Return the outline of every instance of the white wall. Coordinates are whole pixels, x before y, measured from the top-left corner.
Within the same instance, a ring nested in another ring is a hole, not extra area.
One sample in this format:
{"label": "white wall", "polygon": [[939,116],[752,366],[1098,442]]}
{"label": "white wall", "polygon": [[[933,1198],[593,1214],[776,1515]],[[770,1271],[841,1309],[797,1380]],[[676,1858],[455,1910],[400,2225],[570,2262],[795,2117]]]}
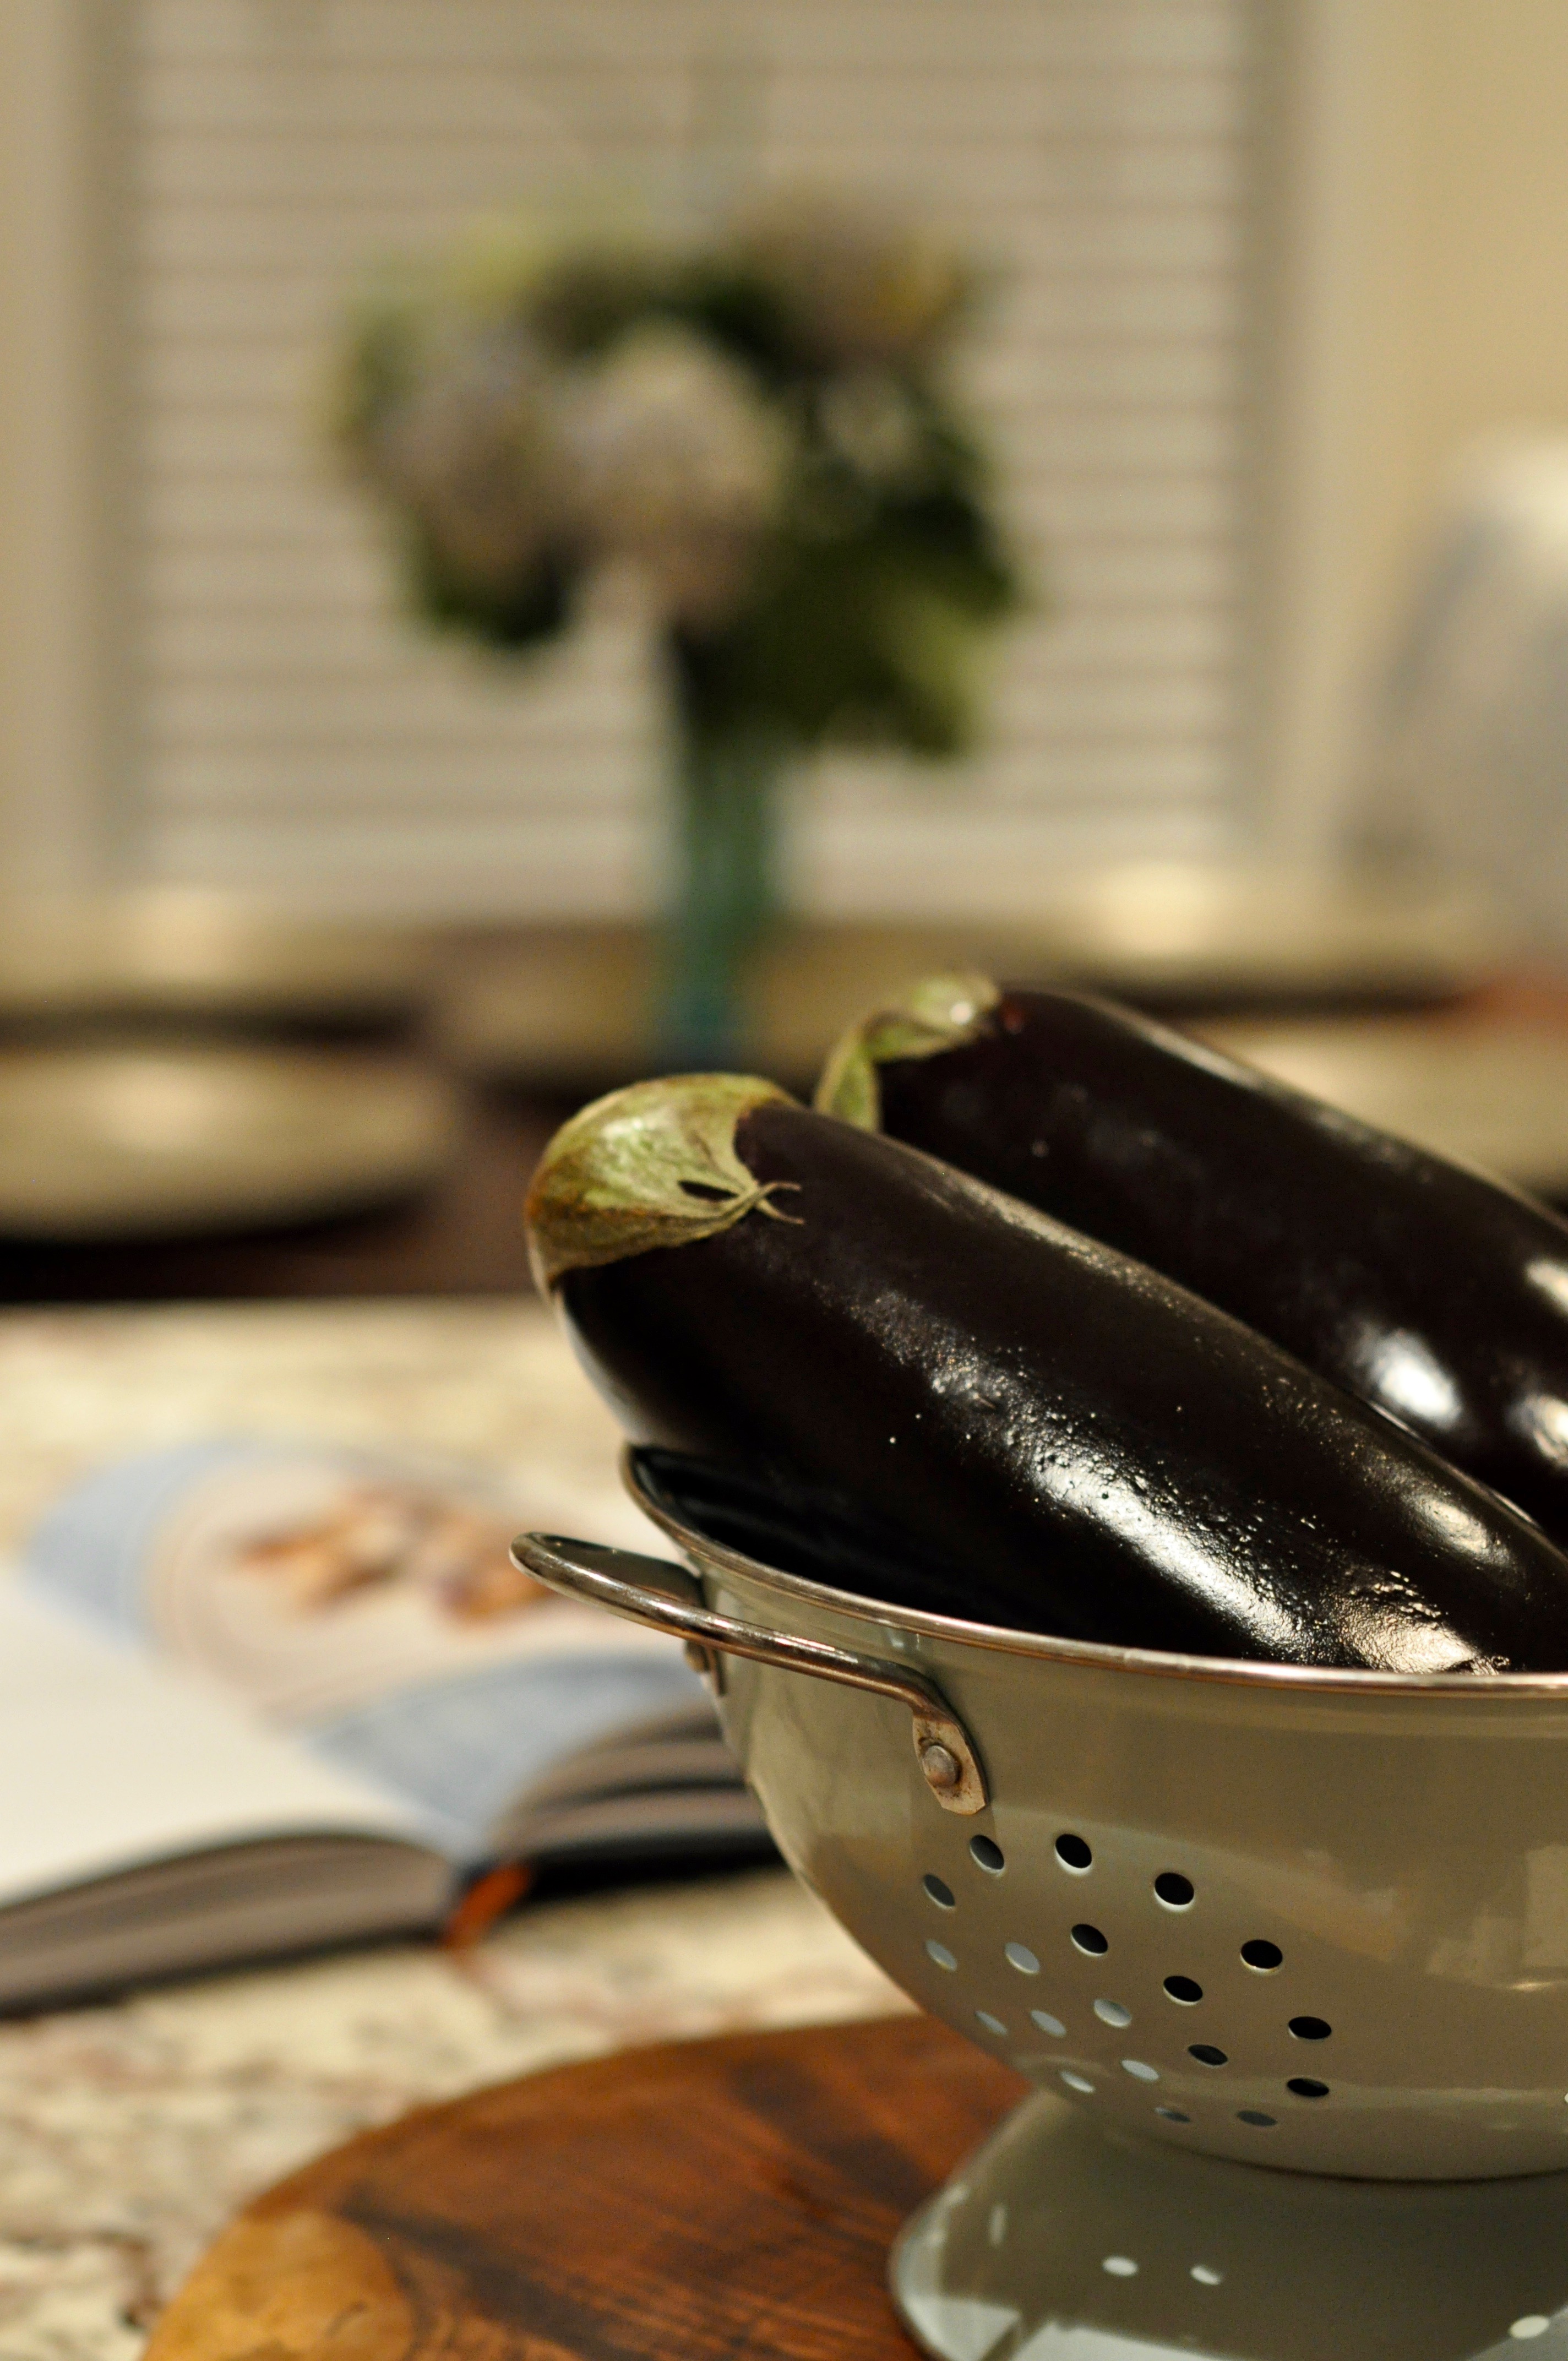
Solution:
{"label": "white wall", "polygon": [[1302,167],[1295,260],[1300,276],[1283,352],[1286,406],[1296,421],[1288,499],[1297,514],[1282,574],[1282,596],[1297,607],[1281,675],[1279,817],[1288,841],[1322,843],[1354,800],[1361,735],[1369,699],[1423,563],[1435,511],[1457,463],[1476,441],[1521,428],[1568,433],[1568,8],[1562,0],[1318,0],[1304,13],[1293,104],[1316,125],[1317,148]]}
{"label": "white wall", "polygon": [[96,866],[104,836],[101,797],[108,772],[103,621],[113,552],[107,534],[99,389],[103,315],[96,299],[101,249],[92,123],[95,79],[92,12],[57,0],[5,0],[0,8],[0,814],[6,884],[66,883]]}
{"label": "white wall", "polygon": [[1404,440],[1398,490],[1382,522],[1381,563],[1397,577],[1454,453],[1477,437],[1519,425],[1568,432],[1568,7],[1560,0],[1405,0],[1403,21],[1409,48],[1412,164],[1407,208],[1412,332],[1407,340],[1398,408]]}

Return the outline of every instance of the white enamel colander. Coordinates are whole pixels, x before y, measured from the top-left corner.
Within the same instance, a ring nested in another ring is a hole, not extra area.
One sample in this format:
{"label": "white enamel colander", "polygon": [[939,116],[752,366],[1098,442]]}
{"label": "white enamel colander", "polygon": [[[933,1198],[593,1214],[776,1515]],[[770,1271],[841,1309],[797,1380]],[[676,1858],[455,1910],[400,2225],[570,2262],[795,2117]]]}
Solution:
{"label": "white enamel colander", "polygon": [[[631,1492],[678,1550],[685,1566],[543,1535],[519,1541],[518,1562],[550,1585],[684,1636],[712,1675],[723,1724],[786,1860],[896,1983],[921,2005],[1146,2157],[1152,2149],[1377,2181],[1470,2182],[1568,2169],[1568,1675],[1398,1676],[1185,1656],[1069,1642],[887,1606],[760,1565],[697,1531],[647,1461],[628,1455]],[[1568,2180],[1559,2242],[1568,2303]],[[933,2352],[968,2349],[921,2330]]]}

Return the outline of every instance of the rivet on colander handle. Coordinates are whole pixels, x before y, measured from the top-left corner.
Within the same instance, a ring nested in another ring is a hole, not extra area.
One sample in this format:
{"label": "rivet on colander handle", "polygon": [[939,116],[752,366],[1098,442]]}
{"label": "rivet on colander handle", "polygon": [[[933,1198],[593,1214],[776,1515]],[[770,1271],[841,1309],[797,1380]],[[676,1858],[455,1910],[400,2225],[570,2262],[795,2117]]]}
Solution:
{"label": "rivet on colander handle", "polygon": [[518,1568],[567,1596],[588,1599],[707,1650],[715,1650],[891,1697],[911,1712],[915,1751],[921,1773],[940,1807],[966,1817],[983,1809],[989,1798],[981,1761],[967,1731],[932,1683],[915,1672],[794,1634],[752,1626],[707,1609],[696,1579],[668,1561],[558,1536],[526,1533],[512,1543],[511,1559]]}

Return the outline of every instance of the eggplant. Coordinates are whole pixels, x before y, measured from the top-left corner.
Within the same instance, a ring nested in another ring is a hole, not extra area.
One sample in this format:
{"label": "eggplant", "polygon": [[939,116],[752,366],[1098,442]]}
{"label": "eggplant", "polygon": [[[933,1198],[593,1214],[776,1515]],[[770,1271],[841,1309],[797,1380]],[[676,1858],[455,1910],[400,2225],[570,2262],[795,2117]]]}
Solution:
{"label": "eggplant", "polygon": [[636,1443],[743,1471],[751,1492],[770,1478],[854,1503],[913,1586],[912,1602],[1010,1626],[1131,1645],[1416,1674],[1568,1667],[1568,1562],[1527,1518],[1241,1323],[1137,1262],[903,1144],[804,1108],[765,1081],[720,1075],[641,1083],[583,1110],[550,1143],[530,1191],[526,1219],[536,1279],[560,1307],[581,1359]]}
{"label": "eggplant", "polygon": [[1415,1147],[1119,1007],[1069,992],[1000,987],[984,977],[930,978],[903,1006],[853,1028],[828,1061],[817,1105],[938,1156],[1157,1269],[1215,1303],[1409,1430],[1532,1516],[1555,1541],[1568,1545],[1568,1223],[1500,1182]]}

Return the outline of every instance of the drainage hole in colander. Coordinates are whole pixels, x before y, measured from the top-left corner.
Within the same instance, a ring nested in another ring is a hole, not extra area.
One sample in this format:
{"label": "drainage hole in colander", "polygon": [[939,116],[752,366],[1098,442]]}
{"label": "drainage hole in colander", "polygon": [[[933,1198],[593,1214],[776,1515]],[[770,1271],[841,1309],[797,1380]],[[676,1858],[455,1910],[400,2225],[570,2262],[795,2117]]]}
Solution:
{"label": "drainage hole in colander", "polygon": [[1092,2094],[1096,2086],[1087,2078],[1069,2070],[1061,2070],[1060,2078],[1067,2087],[1084,2094]]}
{"label": "drainage hole in colander", "polygon": [[1181,1910],[1190,1906],[1195,1897],[1195,1889],[1191,1881],[1180,1872],[1168,1871],[1160,1873],[1154,1879],[1154,1893],[1162,1905],[1173,1910]]}
{"label": "drainage hole in colander", "polygon": [[1093,2013],[1103,2024],[1121,2029],[1132,2024],[1132,2012],[1122,2004],[1109,1999],[1097,1999],[1093,2004]]}
{"label": "drainage hole in colander", "polygon": [[1069,1929],[1070,1939],[1075,1947],[1084,1953],[1096,1956],[1105,1954],[1109,1949],[1108,1939],[1101,1930],[1091,1925],[1080,1922]]}
{"label": "drainage hole in colander", "polygon": [[1063,2022],[1047,2012],[1037,2010],[1030,2010],[1031,2021],[1043,2032],[1055,2038],[1065,2038],[1066,2027]]}
{"label": "drainage hole in colander", "polygon": [[1005,2023],[992,2014],[982,2009],[976,2009],[975,2014],[977,2021],[985,2030],[1000,2037],[1007,2037],[1008,2028]]}
{"label": "drainage hole in colander", "polygon": [[1074,1873],[1083,1873],[1091,1867],[1093,1856],[1091,1849],[1085,1839],[1074,1833],[1062,1833],[1055,1841],[1055,1851],[1061,1865]]}
{"label": "drainage hole in colander", "polygon": [[1040,1961],[1036,1955],[1025,1946],[1016,1941],[1008,1941],[1004,1947],[1004,1956],[1011,1966],[1022,1974],[1034,1975],[1040,1971]]}
{"label": "drainage hole in colander", "polygon": [[1283,1952],[1277,1944],[1260,1938],[1242,1944],[1240,1955],[1244,1962],[1255,1971],[1267,1974],[1278,1970],[1283,1963]]}
{"label": "drainage hole in colander", "polygon": [[1308,2100],[1319,2100],[1330,2095],[1330,2085],[1311,2078],[1299,2077],[1290,2079],[1286,2086],[1294,2095]]}
{"label": "drainage hole in colander", "polygon": [[956,1897],[950,1887],[939,1877],[933,1873],[927,1873],[923,1880],[924,1890],[931,1901],[942,1909],[952,1909],[956,1907]]}
{"label": "drainage hole in colander", "polygon": [[1261,2110],[1244,2109],[1237,2112],[1237,2120],[1255,2127],[1277,2127],[1277,2119]]}
{"label": "drainage hole in colander", "polygon": [[1120,2063],[1124,2071],[1135,2080],[1146,2082],[1157,2082],[1160,2078],[1158,2070],[1147,2062],[1134,2059],[1123,2059]]}
{"label": "drainage hole in colander", "polygon": [[1164,1980],[1164,1990],[1172,2000],[1185,2005],[1195,2005],[1203,1999],[1203,1989],[1194,1979],[1181,1975],[1170,1975]]}
{"label": "drainage hole in colander", "polygon": [[927,1942],[925,1948],[929,1958],[939,1967],[949,1971],[957,1971],[958,1960],[951,1950],[938,1941],[931,1939]]}
{"label": "drainage hole in colander", "polygon": [[1309,2041],[1320,2041],[1330,2038],[1332,2029],[1330,2024],[1319,2017],[1309,2015],[1299,2015],[1289,2020],[1288,2029],[1295,2038]]}
{"label": "drainage hole in colander", "polygon": [[992,1839],[983,1835],[977,1835],[970,1839],[969,1849],[976,1864],[986,1872],[995,1875],[1002,1873],[1005,1867],[1005,1857],[1000,1846]]}
{"label": "drainage hole in colander", "polygon": [[1185,2125],[1190,2123],[1191,2119],[1190,2115],[1175,2107],[1162,2105],[1157,2107],[1154,2111],[1157,2116],[1173,2123]]}
{"label": "drainage hole in colander", "polygon": [[1229,2063],[1228,2054],[1217,2047],[1210,2044],[1190,2045],[1189,2054],[1200,2063],[1212,2068],[1222,2068]]}

